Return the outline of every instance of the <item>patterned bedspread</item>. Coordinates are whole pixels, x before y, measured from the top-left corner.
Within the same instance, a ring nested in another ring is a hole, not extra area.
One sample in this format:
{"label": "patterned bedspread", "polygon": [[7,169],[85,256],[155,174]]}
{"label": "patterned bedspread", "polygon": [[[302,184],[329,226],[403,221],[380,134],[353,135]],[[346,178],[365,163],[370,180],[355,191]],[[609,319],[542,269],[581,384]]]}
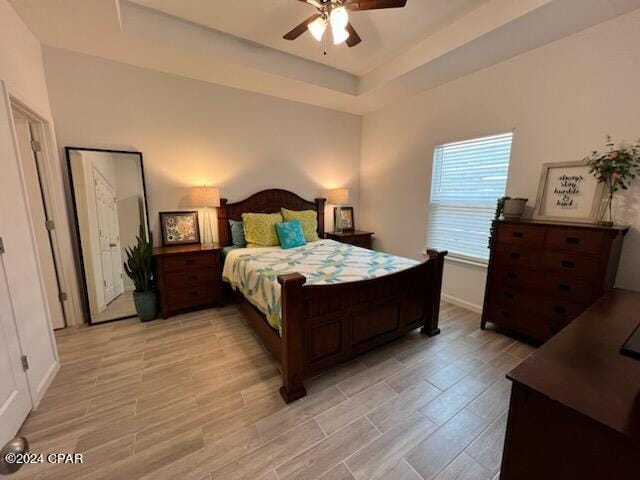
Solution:
{"label": "patterned bedspread", "polygon": [[306,284],[331,284],[353,282],[383,276],[418,265],[417,261],[340,243],[332,240],[320,240],[301,247],[285,250],[279,247],[257,248],[238,248],[227,253],[223,271],[223,279],[242,294],[265,315],[271,326],[281,332],[281,287],[277,280],[278,275],[297,272],[305,276],[307,280]]}

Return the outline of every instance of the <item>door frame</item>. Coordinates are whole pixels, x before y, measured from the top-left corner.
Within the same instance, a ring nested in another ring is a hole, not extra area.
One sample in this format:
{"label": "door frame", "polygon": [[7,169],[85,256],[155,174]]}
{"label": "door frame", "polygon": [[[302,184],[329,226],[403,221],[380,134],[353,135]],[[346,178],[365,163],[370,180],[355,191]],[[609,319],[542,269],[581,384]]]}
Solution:
{"label": "door frame", "polygon": [[[65,266],[65,261],[61,250],[60,231],[64,223],[59,220],[64,217],[64,213],[55,194],[56,188],[54,181],[53,169],[59,165],[54,154],[55,146],[51,124],[45,117],[37,112],[9,90],[9,101],[12,112],[11,120],[13,123],[13,110],[26,117],[33,128],[32,134],[40,144],[40,160],[37,166],[40,178],[41,192],[48,219],[54,222],[55,228],[49,231],[51,250],[55,268],[61,290],[67,294],[67,299],[61,302],[64,317],[65,327],[79,324],[77,289],[72,284],[73,272],[69,273]],[[21,177],[25,188],[23,158],[20,162]],[[28,208],[30,222],[33,226],[33,218],[30,208]],[[15,126],[12,122],[11,127],[16,135]],[[41,261],[38,257],[38,261],[41,266]]]}
{"label": "door frame", "polygon": [[87,284],[87,277],[78,216],[77,202],[71,163],[71,151],[84,151],[123,154],[133,154],[139,156],[143,194],[145,205],[146,218],[145,224],[147,231],[147,235],[151,235],[146,184],[144,169],[143,155],[140,151],[106,149],[86,147],[66,146],[65,149],[66,165],[69,178],[70,192],[72,203],[72,210],[75,229],[77,250],[80,261],[80,270],[82,282],[81,291],[83,302],[82,306],[85,322],[89,325],[99,325],[103,324],[135,317],[135,314],[95,323],[92,322]]}

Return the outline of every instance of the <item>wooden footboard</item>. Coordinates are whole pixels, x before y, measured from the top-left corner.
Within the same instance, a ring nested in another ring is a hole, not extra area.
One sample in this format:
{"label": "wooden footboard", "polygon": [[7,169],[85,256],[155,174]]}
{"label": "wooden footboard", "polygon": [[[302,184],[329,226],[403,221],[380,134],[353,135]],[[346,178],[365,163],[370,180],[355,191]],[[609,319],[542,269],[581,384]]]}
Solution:
{"label": "wooden footboard", "polygon": [[305,285],[306,278],[298,273],[279,276],[278,280],[281,285],[282,331],[280,354],[283,372],[283,385],[280,390],[283,399],[288,403],[306,395],[304,380],[324,369],[342,362],[384,343],[388,342],[420,327],[422,332],[431,336],[439,334],[438,321],[444,259],[447,252],[428,250],[429,259],[424,263],[403,271],[374,279],[334,285]]}

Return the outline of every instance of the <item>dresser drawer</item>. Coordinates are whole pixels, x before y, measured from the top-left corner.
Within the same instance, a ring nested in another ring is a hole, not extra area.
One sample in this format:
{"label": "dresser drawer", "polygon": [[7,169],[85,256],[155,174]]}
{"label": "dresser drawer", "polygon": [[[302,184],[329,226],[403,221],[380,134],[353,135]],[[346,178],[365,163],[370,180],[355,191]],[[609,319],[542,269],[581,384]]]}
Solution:
{"label": "dresser drawer", "polygon": [[527,247],[540,247],[544,245],[545,233],[545,228],[533,226],[502,224],[498,229],[498,233],[497,238],[498,242],[513,245],[519,245]]}
{"label": "dresser drawer", "polygon": [[581,230],[569,228],[550,228],[547,234],[545,244],[547,248],[579,253],[592,254],[598,254],[602,248],[604,240],[604,232],[592,230]]}
{"label": "dresser drawer", "polygon": [[595,276],[599,270],[599,262],[597,257],[592,257],[580,255],[567,254],[559,252],[545,252],[543,259],[543,263],[546,268],[577,276],[591,278]]}
{"label": "dresser drawer", "polygon": [[522,307],[532,303],[532,294],[526,291],[521,289],[503,285],[496,285],[492,287],[490,302],[495,305],[498,305],[514,307]]}
{"label": "dresser drawer", "polygon": [[495,255],[495,261],[499,264],[514,267],[535,267],[541,263],[541,254],[536,250],[531,250],[509,245],[498,245]]}
{"label": "dresser drawer", "polygon": [[547,319],[556,323],[565,325],[569,323],[584,311],[588,305],[546,298],[539,302],[535,306],[535,310]]}
{"label": "dresser drawer", "polygon": [[546,341],[553,335],[550,330],[549,325],[549,321],[534,313],[521,308],[498,305],[492,305],[489,310],[489,315],[487,320],[503,328],[524,333],[531,337],[541,341]]}
{"label": "dresser drawer", "polygon": [[545,274],[543,272],[519,268],[518,266],[500,265],[496,265],[492,273],[491,282],[494,284],[498,284],[507,285],[516,288],[542,290],[544,287],[546,280]]}
{"label": "dresser drawer", "polygon": [[165,276],[165,283],[168,288],[182,288],[203,285],[214,285],[216,281],[216,275],[218,270],[214,268],[205,268],[203,269],[196,269],[185,271],[181,271],[167,272]]}
{"label": "dresser drawer", "polygon": [[216,268],[218,263],[218,256],[214,254],[209,254],[205,255],[201,254],[196,254],[192,255],[177,255],[164,258],[164,268],[165,272],[173,272],[197,269],[212,268]]}
{"label": "dresser drawer", "polygon": [[204,286],[204,285],[172,290],[167,293],[167,301],[171,310],[178,310],[213,303],[219,299],[220,293],[215,285]]}
{"label": "dresser drawer", "polygon": [[546,276],[543,286],[544,291],[557,298],[565,299],[576,302],[590,302],[594,293],[594,288],[592,283],[588,281],[569,277],[560,277],[552,274]]}

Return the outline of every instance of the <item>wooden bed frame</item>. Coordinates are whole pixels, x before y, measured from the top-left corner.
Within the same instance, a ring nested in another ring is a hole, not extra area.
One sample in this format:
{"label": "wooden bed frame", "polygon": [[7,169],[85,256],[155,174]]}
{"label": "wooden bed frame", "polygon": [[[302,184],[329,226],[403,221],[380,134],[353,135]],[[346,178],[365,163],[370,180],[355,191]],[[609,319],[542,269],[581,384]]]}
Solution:
{"label": "wooden bed frame", "polygon": [[[373,279],[332,285],[305,285],[306,278],[298,272],[279,276],[277,281],[281,284],[282,336],[269,325],[263,314],[243,298],[242,307],[249,323],[268,348],[282,362],[283,384],[279,391],[285,402],[289,403],[306,395],[304,379],[380,345],[402,336],[420,326],[422,333],[432,336],[439,334],[438,321],[444,259],[447,253],[429,249],[427,261],[409,269]],[[293,210],[316,210],[318,218],[318,235],[324,239],[324,199],[308,201],[287,190],[271,189],[259,192],[240,202],[229,203],[223,198],[218,213],[219,242],[223,247],[232,244],[228,219],[241,220],[242,213],[277,213],[282,208]]]}

